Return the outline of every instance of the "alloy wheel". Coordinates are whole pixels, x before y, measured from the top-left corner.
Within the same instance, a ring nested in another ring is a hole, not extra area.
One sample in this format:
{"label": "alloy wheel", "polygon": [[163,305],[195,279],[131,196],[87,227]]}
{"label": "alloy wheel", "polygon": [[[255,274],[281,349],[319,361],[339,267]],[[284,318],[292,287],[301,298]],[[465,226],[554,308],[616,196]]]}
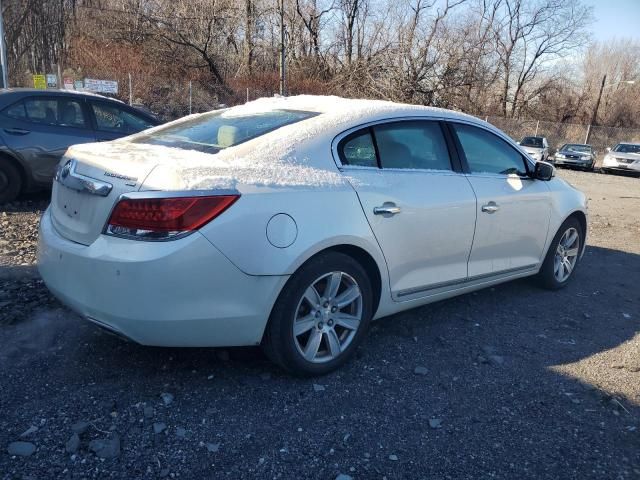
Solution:
{"label": "alloy wheel", "polygon": [[335,359],[345,351],[353,340],[362,322],[363,310],[363,299],[361,290],[355,279],[347,273],[339,271],[334,271],[323,275],[315,280],[305,291],[297,306],[293,326],[293,334],[297,350],[305,360],[314,363],[324,363]]}
{"label": "alloy wheel", "polygon": [[554,275],[557,281],[561,283],[565,282],[569,277],[575,267],[579,253],[580,243],[580,237],[578,231],[573,226],[565,231],[560,240],[557,247],[554,259]]}

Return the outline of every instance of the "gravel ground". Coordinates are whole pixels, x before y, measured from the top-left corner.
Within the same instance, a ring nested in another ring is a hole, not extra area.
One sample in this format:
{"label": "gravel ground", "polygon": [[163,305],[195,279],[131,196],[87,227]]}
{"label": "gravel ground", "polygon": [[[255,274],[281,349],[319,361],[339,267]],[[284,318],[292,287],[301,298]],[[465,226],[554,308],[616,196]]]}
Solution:
{"label": "gravel ground", "polygon": [[74,316],[49,295],[34,270],[37,217],[47,204],[44,195],[3,207],[0,218],[0,479],[85,478],[294,478],[341,479],[464,478],[596,478],[621,479],[640,477],[640,179],[565,171],[559,173],[590,195],[590,236],[587,251],[571,285],[558,293],[540,290],[527,281],[518,281],[399,314],[376,323],[356,358],[342,370],[322,378],[305,380],[290,378],[271,365],[257,349],[168,349],[143,347],[114,338]]}

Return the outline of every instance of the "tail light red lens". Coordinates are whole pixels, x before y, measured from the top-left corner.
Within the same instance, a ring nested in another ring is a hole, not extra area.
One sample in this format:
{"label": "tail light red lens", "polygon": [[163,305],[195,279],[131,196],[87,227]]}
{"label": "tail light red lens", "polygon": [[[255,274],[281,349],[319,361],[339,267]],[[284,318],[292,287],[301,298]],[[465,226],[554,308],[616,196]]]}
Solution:
{"label": "tail light red lens", "polygon": [[109,220],[106,233],[114,235],[132,237],[140,239],[165,239],[181,235],[198,229],[220,215],[238,199],[240,195],[220,195],[214,196],[151,198],[126,198],[119,201],[113,211]]}

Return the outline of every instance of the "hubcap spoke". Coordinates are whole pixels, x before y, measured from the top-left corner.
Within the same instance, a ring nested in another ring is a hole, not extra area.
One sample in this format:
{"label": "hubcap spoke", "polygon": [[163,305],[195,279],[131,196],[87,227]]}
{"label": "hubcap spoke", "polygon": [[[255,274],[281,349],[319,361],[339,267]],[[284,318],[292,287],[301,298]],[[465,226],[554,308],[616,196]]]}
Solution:
{"label": "hubcap spoke", "polygon": [[332,317],[336,324],[350,330],[357,330],[359,326],[360,322],[359,318],[355,316],[342,313],[338,313]]}
{"label": "hubcap spoke", "polygon": [[333,272],[330,278],[327,283],[326,290],[325,288],[324,296],[326,300],[332,299],[336,296],[340,286],[342,279],[342,272]]}
{"label": "hubcap spoke", "polygon": [[333,357],[337,357],[341,352],[340,341],[334,329],[330,329],[325,335],[326,335],[327,342],[329,346],[329,351]]}
{"label": "hubcap spoke", "polygon": [[569,249],[565,251],[565,254],[569,257],[574,257],[578,255],[578,249],[577,247],[575,248]]}
{"label": "hubcap spoke", "polygon": [[349,305],[353,302],[360,297],[360,293],[359,289],[357,285],[353,285],[346,290],[335,299],[335,304],[341,309]]}
{"label": "hubcap spoke", "polygon": [[315,326],[316,320],[312,314],[297,320],[294,325],[294,334],[296,337],[310,330]]}
{"label": "hubcap spoke", "polygon": [[570,274],[573,268],[573,266],[569,260],[565,258],[564,263],[565,269],[568,275],[569,274]]}
{"label": "hubcap spoke", "polygon": [[569,233],[567,237],[566,241],[563,245],[568,248],[569,247],[573,246],[574,244],[578,238],[578,234],[576,231],[572,229]]}
{"label": "hubcap spoke", "polygon": [[318,352],[321,343],[322,337],[322,333],[317,330],[313,330],[308,340],[306,347],[304,351],[304,356],[308,361],[312,361],[316,356]]}
{"label": "hubcap spoke", "polygon": [[307,301],[313,307],[320,304],[320,296],[316,290],[314,285],[310,285],[312,286],[308,287],[304,294],[304,297]]}

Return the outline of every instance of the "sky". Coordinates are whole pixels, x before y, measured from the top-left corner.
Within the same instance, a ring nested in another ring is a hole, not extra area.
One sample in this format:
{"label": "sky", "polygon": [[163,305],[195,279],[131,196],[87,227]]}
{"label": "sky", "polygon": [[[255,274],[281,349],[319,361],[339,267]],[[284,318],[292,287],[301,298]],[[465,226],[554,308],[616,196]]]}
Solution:
{"label": "sky", "polygon": [[593,6],[594,19],[593,32],[593,39],[599,41],[604,41],[616,38],[621,38],[626,37],[640,40],[640,0],[586,0],[585,4]]}

